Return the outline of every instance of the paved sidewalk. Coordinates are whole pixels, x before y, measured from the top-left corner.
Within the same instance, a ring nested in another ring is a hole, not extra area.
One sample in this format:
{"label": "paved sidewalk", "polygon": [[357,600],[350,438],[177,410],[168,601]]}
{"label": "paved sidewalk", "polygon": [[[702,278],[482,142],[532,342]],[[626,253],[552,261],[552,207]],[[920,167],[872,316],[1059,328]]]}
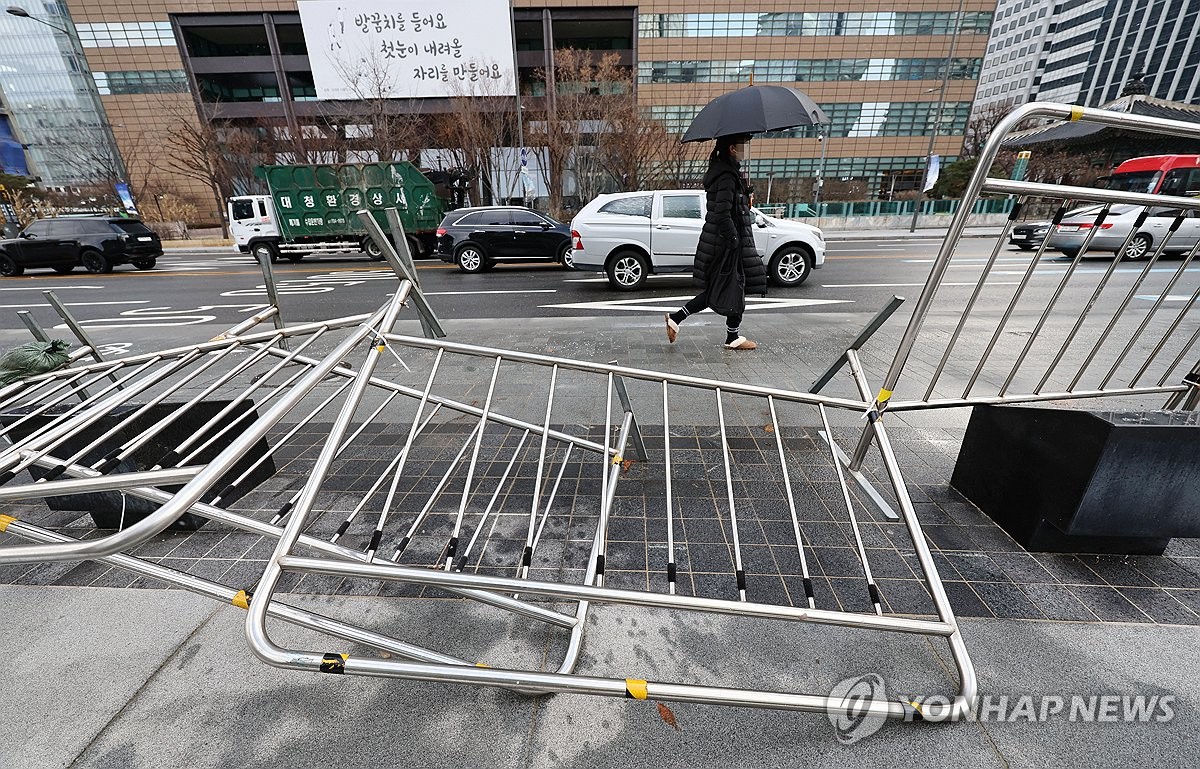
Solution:
{"label": "paved sidewalk", "polygon": [[[395,680],[305,674],[266,667],[251,656],[241,635],[244,612],[176,591],[54,587],[4,587],[6,662],[0,675],[0,717],[11,726],[0,746],[0,766],[28,769],[67,767],[103,769],[252,769],[397,766],[528,767],[759,767],[900,765],[998,767],[1195,765],[1200,756],[1196,735],[1200,671],[1191,627],[964,619],[964,633],[979,673],[981,691],[993,697],[990,723],[886,723],[879,732],[848,746],[839,744],[827,716],[671,703],[679,731],[662,722],[653,703],[564,695],[525,697],[498,690]],[[579,672],[670,678],[698,682],[756,682],[770,688],[831,686],[841,679],[876,672],[917,693],[944,681],[945,647],[902,637],[646,612],[637,615],[602,607],[593,616]],[[1043,723],[1030,723],[1027,715],[999,723],[997,713],[1014,716],[1020,696],[1173,695],[1173,719],[1165,723],[1095,723],[1067,710]],[[465,633],[440,601],[344,599],[352,615],[404,616],[411,636]],[[491,614],[488,637],[500,648],[516,645],[524,630]],[[846,644],[870,654],[871,663],[845,664]],[[278,637],[299,641],[298,634],[281,628]]]}

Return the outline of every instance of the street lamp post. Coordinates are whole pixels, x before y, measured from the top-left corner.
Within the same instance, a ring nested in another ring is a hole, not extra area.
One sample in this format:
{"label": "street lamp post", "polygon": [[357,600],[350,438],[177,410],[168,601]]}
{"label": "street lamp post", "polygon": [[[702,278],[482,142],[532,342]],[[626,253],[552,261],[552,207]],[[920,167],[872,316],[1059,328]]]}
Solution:
{"label": "street lamp post", "polygon": [[[929,94],[934,90],[938,91],[939,95],[925,160],[925,171],[919,183],[922,188],[930,168],[943,113],[951,68],[956,50],[965,0],[959,0],[958,9],[954,18],[950,44],[947,55],[942,67],[942,82],[939,88],[926,90]],[[914,209],[909,232],[915,232],[925,190],[919,188],[917,197],[914,202]]]}
{"label": "street lamp post", "polygon": [[821,147],[820,157],[817,172],[816,180],[814,183],[814,196],[813,209],[814,216],[820,217],[820,201],[824,180],[824,170],[828,137],[823,125],[819,130],[818,137]]}
{"label": "street lamp post", "polygon": [[106,146],[105,150],[111,157],[112,163],[117,175],[117,182],[124,182],[127,177],[127,173],[108,120],[86,57],[81,44],[77,38],[72,27],[61,27],[44,19],[33,16],[23,8],[18,6],[8,6],[5,11],[10,15],[39,23],[65,35],[71,47],[71,54],[78,58],[79,73],[85,80],[84,85],[88,93],[97,117],[101,122],[101,128]]}

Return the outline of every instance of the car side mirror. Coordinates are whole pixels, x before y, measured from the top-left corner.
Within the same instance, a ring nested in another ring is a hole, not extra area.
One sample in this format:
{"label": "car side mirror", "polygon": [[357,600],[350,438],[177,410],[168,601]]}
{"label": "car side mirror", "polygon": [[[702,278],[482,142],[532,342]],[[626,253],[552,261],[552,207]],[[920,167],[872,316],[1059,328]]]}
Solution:
{"label": "car side mirror", "polygon": [[550,229],[553,227],[550,223],[542,221],[540,224],[541,229],[545,231]]}
{"label": "car side mirror", "polygon": [[18,237],[26,239],[32,239],[36,237],[33,233],[21,232]]}
{"label": "car side mirror", "polygon": [[760,214],[755,214],[755,223],[759,228],[763,228],[767,227],[768,223],[764,215]]}

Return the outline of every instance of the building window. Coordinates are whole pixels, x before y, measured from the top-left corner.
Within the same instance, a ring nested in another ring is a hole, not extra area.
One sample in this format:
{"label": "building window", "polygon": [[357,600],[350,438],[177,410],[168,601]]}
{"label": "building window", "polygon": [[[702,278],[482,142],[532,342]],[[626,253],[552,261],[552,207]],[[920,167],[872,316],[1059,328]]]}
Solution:
{"label": "building window", "polygon": [[[732,83],[745,82],[752,76],[759,82],[800,82],[941,80],[946,60],[931,59],[822,59],[721,61],[715,60],[687,61],[643,61],[638,64],[638,83]],[[954,58],[951,63],[949,80],[967,80],[978,78],[983,60],[975,58]]]}
{"label": "building window", "polygon": [[176,41],[172,31],[170,22],[118,22],[83,24],[76,25],[80,41],[84,48],[124,47],[153,47],[176,46]]}
{"label": "building window", "polygon": [[841,12],[769,12],[753,13],[639,14],[638,33],[641,38],[795,36],[865,36],[948,35],[953,33],[955,26],[964,33],[986,35],[991,27],[994,14],[987,12],[963,13],[955,25],[957,14],[948,12],[845,13]]}
{"label": "building window", "polygon": [[188,83],[183,70],[134,70],[122,71],[92,72],[100,94],[110,95],[157,93],[187,93]]}
{"label": "building window", "polygon": [[213,103],[228,102],[277,102],[281,100],[278,84],[274,73],[246,73],[244,74],[204,74],[196,76],[202,101]]}
{"label": "building window", "polygon": [[182,31],[183,39],[189,55],[193,57],[214,57],[269,56],[271,53],[265,26],[259,25],[205,26],[186,27]]}
{"label": "building window", "polygon": [[[923,102],[905,103],[838,103],[820,105],[832,122],[825,130],[826,134],[833,137],[859,138],[885,136],[920,136],[929,134],[937,117],[937,102]],[[699,111],[701,106],[656,106],[649,107],[647,111],[650,117],[660,121],[671,133],[683,133]],[[943,105],[938,132],[949,135],[964,132],[971,105],[969,102],[948,102]],[[816,138],[819,129],[816,125],[763,134],[764,138]]]}

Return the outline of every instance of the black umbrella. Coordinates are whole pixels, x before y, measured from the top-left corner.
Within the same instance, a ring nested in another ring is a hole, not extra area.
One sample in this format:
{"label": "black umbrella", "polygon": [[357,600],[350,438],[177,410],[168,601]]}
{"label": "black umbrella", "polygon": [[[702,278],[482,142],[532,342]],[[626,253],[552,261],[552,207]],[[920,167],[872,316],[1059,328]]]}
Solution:
{"label": "black umbrella", "polygon": [[703,141],[725,136],[783,130],[804,125],[825,124],[830,122],[827,116],[808,95],[798,89],[782,86],[749,86],[712,99],[697,115],[682,138],[683,142]]}

